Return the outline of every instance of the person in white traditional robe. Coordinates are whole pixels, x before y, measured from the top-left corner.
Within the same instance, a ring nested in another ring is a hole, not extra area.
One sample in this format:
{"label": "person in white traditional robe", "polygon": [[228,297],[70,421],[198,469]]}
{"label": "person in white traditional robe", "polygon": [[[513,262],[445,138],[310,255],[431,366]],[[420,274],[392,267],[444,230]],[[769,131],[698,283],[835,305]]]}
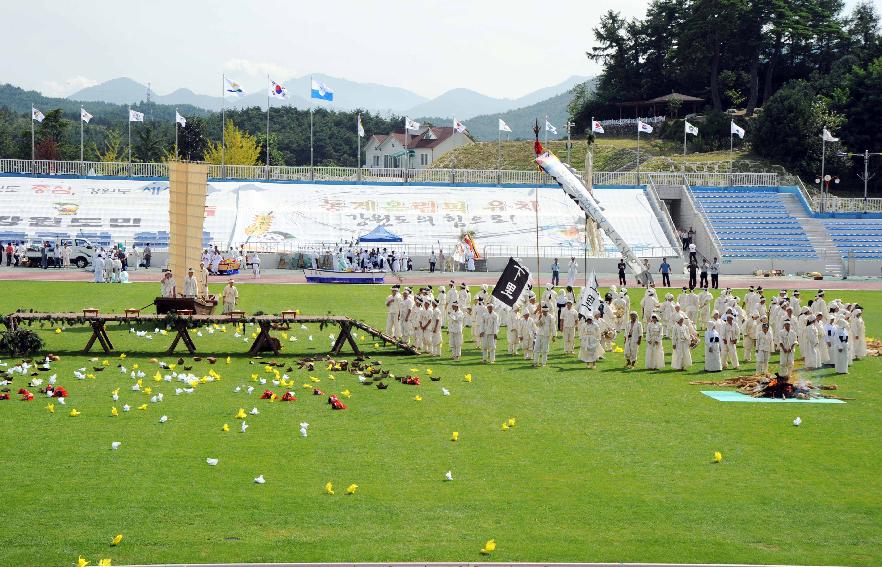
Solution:
{"label": "person in white traditional robe", "polygon": [[579,360],[586,362],[589,369],[595,369],[596,365],[598,349],[600,342],[600,327],[595,323],[593,315],[589,315],[585,320],[580,323],[579,328],[580,341]]}
{"label": "person in white traditional robe", "polygon": [[231,313],[236,307],[239,297],[238,291],[234,284],[234,280],[230,279],[227,286],[224,287],[222,292],[223,312],[224,314]]}
{"label": "person in white traditional robe", "polygon": [[707,287],[704,287],[698,295],[698,311],[697,320],[699,324],[699,328],[703,327],[711,317],[713,302],[713,295],[709,292]]}
{"label": "person in white traditional robe", "polygon": [[850,326],[851,340],[853,347],[853,354],[855,359],[861,359],[866,357],[868,353],[867,348],[866,339],[865,322],[862,316],[862,309],[857,308],[853,310]]}
{"label": "person in white traditional robe", "polygon": [[219,267],[220,263],[223,258],[219,251],[215,251],[212,256],[211,261],[211,267],[210,269],[212,273],[217,274],[219,271]]}
{"label": "person in white traditional robe", "polygon": [[813,302],[812,306],[813,312],[823,314],[826,318],[827,310],[827,305],[825,299],[825,294],[823,290],[819,290]]}
{"label": "person in white traditional robe", "polygon": [[463,327],[464,316],[460,308],[458,301],[454,300],[451,304],[451,309],[448,315],[448,341],[450,346],[451,354],[453,360],[459,360],[461,354],[461,350],[463,342]]}
{"label": "person in white traditional robe", "polygon": [[419,314],[419,331],[420,347],[424,352],[431,353],[432,348],[431,343],[432,326],[434,315],[432,303],[428,298],[423,298],[422,308]]}
{"label": "person in white traditional robe", "polygon": [[122,270],[122,263],[118,256],[114,254],[112,261],[112,272],[111,283],[119,283],[119,277]]}
{"label": "person in white traditional robe", "polygon": [[795,359],[795,351],[798,344],[797,332],[791,328],[791,321],[788,319],[783,322],[782,330],[778,333],[776,340],[778,345],[778,350],[780,353],[780,366],[778,374],[783,377],[789,377],[793,371]]}
{"label": "person in white traditional robe", "polygon": [[830,366],[835,366],[835,346],[834,342],[837,332],[834,319],[833,317],[826,314],[824,314],[824,321],[823,325],[824,333],[823,340],[826,346],[827,360],[824,364]]}
{"label": "person in white traditional robe", "polygon": [[705,343],[705,371],[710,372],[718,372],[722,371],[721,344],[721,337],[713,321],[709,321],[707,325],[708,329],[705,333],[704,341]]}
{"label": "person in white traditional robe", "polygon": [[767,322],[763,322],[757,335],[756,346],[756,373],[760,375],[769,375],[769,362],[774,346],[774,338]]}
{"label": "person in white traditional robe", "polygon": [[470,326],[472,320],[471,316],[472,300],[471,293],[467,285],[463,282],[460,286],[458,293],[458,302],[463,315],[464,326]]}
{"label": "person in white traditional robe", "polygon": [[104,259],[101,254],[97,254],[93,260],[94,278],[94,283],[104,283]]}
{"label": "person in white traditional robe", "polygon": [[412,290],[407,286],[402,292],[402,298],[401,309],[399,317],[400,332],[401,340],[406,343],[414,344],[414,332],[413,334],[414,321],[417,316],[416,310],[417,306],[415,297],[412,294]]}
{"label": "person in white traditional robe", "polygon": [[800,343],[800,350],[804,360],[804,367],[807,369],[817,369],[821,367],[820,354],[819,350],[820,338],[813,318],[809,316],[804,319],[803,327],[802,340]]}
{"label": "person in white traditional robe", "polygon": [[521,308],[517,303],[513,307],[508,310],[508,315],[506,323],[507,331],[506,335],[507,339],[508,354],[513,355],[517,355],[521,347],[520,334]]}
{"label": "person in white traditional robe", "polygon": [[253,251],[247,261],[251,264],[254,279],[260,278],[260,258],[257,252]]}
{"label": "person in white traditional robe", "polygon": [[485,312],[481,314],[482,320],[481,324],[482,358],[482,362],[487,363],[494,364],[496,356],[496,345],[500,324],[499,314],[495,312],[493,303],[491,302],[486,307]]}
{"label": "person in white traditional robe", "polygon": [[665,300],[660,307],[660,318],[665,330],[666,337],[673,337],[673,328],[676,326],[677,322],[674,316],[674,307],[673,294],[669,293],[665,295]]}
{"label": "person in white traditional robe", "polygon": [[576,286],[576,279],[578,272],[578,264],[576,261],[575,257],[571,257],[571,259],[568,267],[567,278],[567,286],[572,287]]}
{"label": "person in white traditional robe", "polygon": [[740,330],[734,319],[734,317],[731,313],[727,315],[726,322],[723,326],[720,333],[723,345],[722,350],[723,367],[728,369],[730,366],[735,369],[739,368],[739,364],[737,348],[737,344],[740,338]]}
{"label": "person in white traditional robe", "polygon": [[743,329],[744,340],[743,344],[744,360],[746,362],[752,362],[756,346],[756,340],[760,325],[759,320],[759,313],[756,311],[752,311]]}
{"label": "person in white traditional robe", "polygon": [[640,303],[643,317],[642,316],[643,321],[648,322],[651,316],[658,305],[658,300],[656,297],[654,288],[649,288]]}
{"label": "person in white traditional robe", "polygon": [[801,305],[801,301],[800,294],[799,290],[794,290],[789,302],[791,307],[793,311],[797,313],[801,311],[802,306]]}
{"label": "person in white traditional robe", "polygon": [[176,285],[175,281],[171,272],[165,272],[161,281],[161,297],[166,298],[172,298],[176,296]]}
{"label": "person in white traditional robe", "polygon": [[574,350],[576,329],[579,316],[578,312],[573,306],[573,301],[567,298],[566,306],[561,312],[561,320],[563,328],[564,344],[564,354],[573,354]]}
{"label": "person in white traditional robe", "polygon": [[519,320],[518,333],[521,347],[523,350],[523,359],[532,361],[535,342],[535,326],[531,311],[526,307]]}
{"label": "person in white traditional robe", "polygon": [[446,317],[448,309],[447,300],[447,295],[446,286],[440,286],[438,297],[437,295],[438,307],[441,312],[441,321],[442,327],[445,323]]}
{"label": "person in white traditional robe", "polygon": [[836,323],[836,332],[833,343],[833,358],[835,366],[835,370],[837,374],[847,374],[850,360],[849,353],[849,336],[848,323],[843,319],[839,319]]}
{"label": "person in white traditional robe", "polygon": [[662,326],[659,322],[657,314],[652,314],[646,329],[646,341],[645,364],[647,369],[663,369],[665,365],[665,355],[662,342],[664,334]]}
{"label": "person in white traditional robe", "polygon": [[555,333],[555,324],[554,319],[549,312],[549,306],[543,304],[541,308],[541,312],[539,316],[535,321],[536,333],[535,349],[533,355],[534,367],[545,366],[547,363],[548,352],[550,347],[551,340]]}
{"label": "person in white traditional robe", "polygon": [[639,347],[642,341],[643,335],[643,328],[642,324],[638,319],[638,315],[636,311],[632,311],[629,315],[629,322],[625,331],[625,337],[624,352],[626,365],[625,368],[634,368],[637,360]]}
{"label": "person in white traditional robe", "polygon": [[475,304],[472,311],[472,338],[474,341],[477,348],[482,348],[482,334],[483,316],[487,309],[482,297],[478,296],[475,301]]}
{"label": "person in white traditional robe", "polygon": [[691,366],[692,362],[691,351],[691,344],[692,336],[689,329],[685,324],[685,319],[682,315],[676,323],[672,340],[672,368],[678,370],[688,370]]}
{"label": "person in white traditional robe", "polygon": [[442,316],[438,301],[436,300],[432,302],[432,321],[429,327],[430,337],[429,341],[431,349],[431,354],[434,356],[439,357],[441,353],[442,335]]}
{"label": "person in white traditional robe", "polygon": [[184,281],[184,289],[183,296],[187,298],[195,298],[197,295],[197,281],[194,275],[194,269],[190,267]]}
{"label": "person in white traditional robe", "polygon": [[394,285],[391,290],[391,294],[387,296],[385,304],[387,312],[386,333],[387,335],[395,338],[399,338],[401,334],[401,330],[399,320],[402,304],[401,296],[399,293],[399,285]]}

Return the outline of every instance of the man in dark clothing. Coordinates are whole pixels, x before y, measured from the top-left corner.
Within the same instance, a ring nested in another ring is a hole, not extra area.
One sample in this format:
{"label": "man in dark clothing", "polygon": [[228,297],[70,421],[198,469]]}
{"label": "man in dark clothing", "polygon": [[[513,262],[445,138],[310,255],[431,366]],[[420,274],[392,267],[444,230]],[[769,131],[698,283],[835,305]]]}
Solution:
{"label": "man in dark clothing", "polygon": [[149,242],[145,247],[143,254],[144,266],[145,268],[149,268],[151,259],[152,253]]}
{"label": "man in dark clothing", "polygon": [[688,285],[689,289],[695,289],[697,281],[696,276],[697,271],[698,267],[694,260],[690,260],[688,267],[689,281]]}
{"label": "man in dark clothing", "polygon": [[626,285],[626,275],[625,277],[626,264],[623,258],[621,258],[617,266],[618,270],[619,285]]}
{"label": "man in dark clothing", "polygon": [[49,244],[48,242],[44,242],[41,248],[41,266],[44,270],[48,269],[48,250]]}
{"label": "man in dark clothing", "polygon": [[719,285],[719,278],[720,264],[718,258],[714,257],[712,262],[710,266],[711,286],[714,289],[718,289]]}
{"label": "man in dark clothing", "polygon": [[699,287],[704,288],[709,287],[708,280],[708,264],[706,259],[703,259],[700,269],[700,276]]}

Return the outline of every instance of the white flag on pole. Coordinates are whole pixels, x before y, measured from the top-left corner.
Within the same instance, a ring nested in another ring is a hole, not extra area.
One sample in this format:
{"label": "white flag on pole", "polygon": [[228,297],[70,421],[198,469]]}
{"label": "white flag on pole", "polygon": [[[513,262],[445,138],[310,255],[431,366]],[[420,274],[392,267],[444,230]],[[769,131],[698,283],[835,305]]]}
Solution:
{"label": "white flag on pole", "polygon": [[557,134],[557,128],[553,125],[547,120],[545,122],[545,131],[550,132],[555,135]]}
{"label": "white flag on pole", "polygon": [[466,130],[466,126],[460,121],[455,118],[453,118],[453,128],[455,132],[460,133],[464,133]]}
{"label": "white flag on pole", "polygon": [[601,134],[605,133],[604,129],[600,121],[593,121],[592,124],[592,132],[597,133],[601,133]]}
{"label": "white flag on pole", "polygon": [[421,124],[415,121],[414,121],[407,117],[405,117],[405,129],[408,131],[414,130],[419,130]]}
{"label": "white flag on pole", "polygon": [[739,126],[733,121],[731,121],[731,126],[730,130],[731,134],[737,135],[739,138],[743,139],[745,134],[745,130]]}
{"label": "white flag on pole", "polygon": [[144,113],[129,109],[129,122],[144,122]]}
{"label": "white flag on pole", "polygon": [[698,127],[691,124],[687,121],[685,121],[685,132],[688,134],[695,135],[697,136],[699,132]]}
{"label": "white flag on pole", "polygon": [[506,123],[506,122],[501,119],[499,119],[498,129],[502,132],[512,132],[511,128]]}
{"label": "white flag on pole", "polygon": [[43,113],[34,107],[32,105],[32,120],[37,120],[35,121],[41,122],[43,121],[45,117]]}
{"label": "white flag on pole", "polygon": [[582,288],[579,300],[578,313],[584,317],[593,316],[594,312],[598,310],[600,303],[600,295],[598,289],[598,284],[595,273],[592,269],[591,275],[588,281],[588,285]]}
{"label": "white flag on pole", "polygon": [[824,141],[829,142],[835,142],[839,141],[839,138],[834,137],[825,127],[823,130],[822,137]]}
{"label": "white flag on pole", "polygon": [[359,113],[357,120],[357,132],[359,137],[363,137],[365,136],[365,132],[362,121],[361,115]]}
{"label": "white flag on pole", "polygon": [[81,106],[81,120],[84,122],[89,123],[93,116],[84,109]]}
{"label": "white flag on pole", "polygon": [[638,132],[652,133],[654,128],[650,125],[641,121],[638,121]]}
{"label": "white flag on pole", "polygon": [[225,84],[224,96],[228,95],[236,97],[240,97],[245,95],[245,92],[239,83],[228,78],[224,78],[226,85]]}
{"label": "white flag on pole", "polygon": [[176,109],[176,115],[175,119],[176,123],[181,125],[182,127],[186,127],[186,118],[178,113]]}

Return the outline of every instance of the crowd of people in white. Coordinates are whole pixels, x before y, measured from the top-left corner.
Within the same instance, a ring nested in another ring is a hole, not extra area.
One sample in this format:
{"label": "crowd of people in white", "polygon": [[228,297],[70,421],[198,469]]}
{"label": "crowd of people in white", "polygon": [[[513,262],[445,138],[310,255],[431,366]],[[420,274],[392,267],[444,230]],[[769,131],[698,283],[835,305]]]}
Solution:
{"label": "crowd of people in white", "polygon": [[464,282],[457,287],[452,281],[436,291],[430,285],[416,290],[394,286],[385,301],[387,316],[386,333],[435,356],[441,356],[442,330],[446,325],[450,354],[455,361],[461,357],[466,329],[471,328],[471,339],[482,352],[482,362],[494,364],[501,328],[506,327],[507,353],[532,361],[534,366],[545,366],[554,340],[562,335],[564,355],[576,356],[593,369],[606,353],[617,351],[616,341],[621,335],[626,368],[636,368],[640,344],[646,342],[644,367],[648,369],[664,369],[669,346],[671,368],[685,371],[693,366],[692,351],[703,342],[698,331],[704,331],[704,369],[709,372],[740,368],[743,362],[755,364],[755,373],[770,374],[771,357],[777,352],[779,359],[778,376],[790,377],[798,359],[807,370],[830,366],[838,373],[847,373],[850,362],[867,356],[865,326],[860,305],[836,299],[827,302],[823,289],[803,306],[800,290],[783,290],[767,299],[763,288],[751,286],[742,299],[727,288],[715,298],[705,286],[697,293],[685,286],[676,298],[669,292],[660,300],[657,289],[651,286],[633,311],[627,288],[611,286],[599,309],[585,318],[578,313],[575,291],[571,285],[557,289],[550,282],[540,295],[527,289],[512,308],[496,299],[486,284],[474,295]]}

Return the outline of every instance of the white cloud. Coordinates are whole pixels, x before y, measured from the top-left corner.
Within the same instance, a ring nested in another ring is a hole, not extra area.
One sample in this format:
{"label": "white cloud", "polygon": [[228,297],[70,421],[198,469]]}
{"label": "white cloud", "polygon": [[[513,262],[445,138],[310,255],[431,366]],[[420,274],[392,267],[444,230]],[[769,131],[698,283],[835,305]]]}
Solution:
{"label": "white cloud", "polygon": [[45,96],[52,97],[65,97],[87,87],[94,86],[100,82],[83,76],[76,76],[63,81],[42,81],[40,89],[41,93]]}
{"label": "white cloud", "polygon": [[286,80],[295,77],[296,71],[290,67],[270,62],[257,61],[241,58],[228,59],[224,64],[224,70],[229,71],[242,73],[251,76],[257,76],[264,77],[269,74],[274,80]]}

